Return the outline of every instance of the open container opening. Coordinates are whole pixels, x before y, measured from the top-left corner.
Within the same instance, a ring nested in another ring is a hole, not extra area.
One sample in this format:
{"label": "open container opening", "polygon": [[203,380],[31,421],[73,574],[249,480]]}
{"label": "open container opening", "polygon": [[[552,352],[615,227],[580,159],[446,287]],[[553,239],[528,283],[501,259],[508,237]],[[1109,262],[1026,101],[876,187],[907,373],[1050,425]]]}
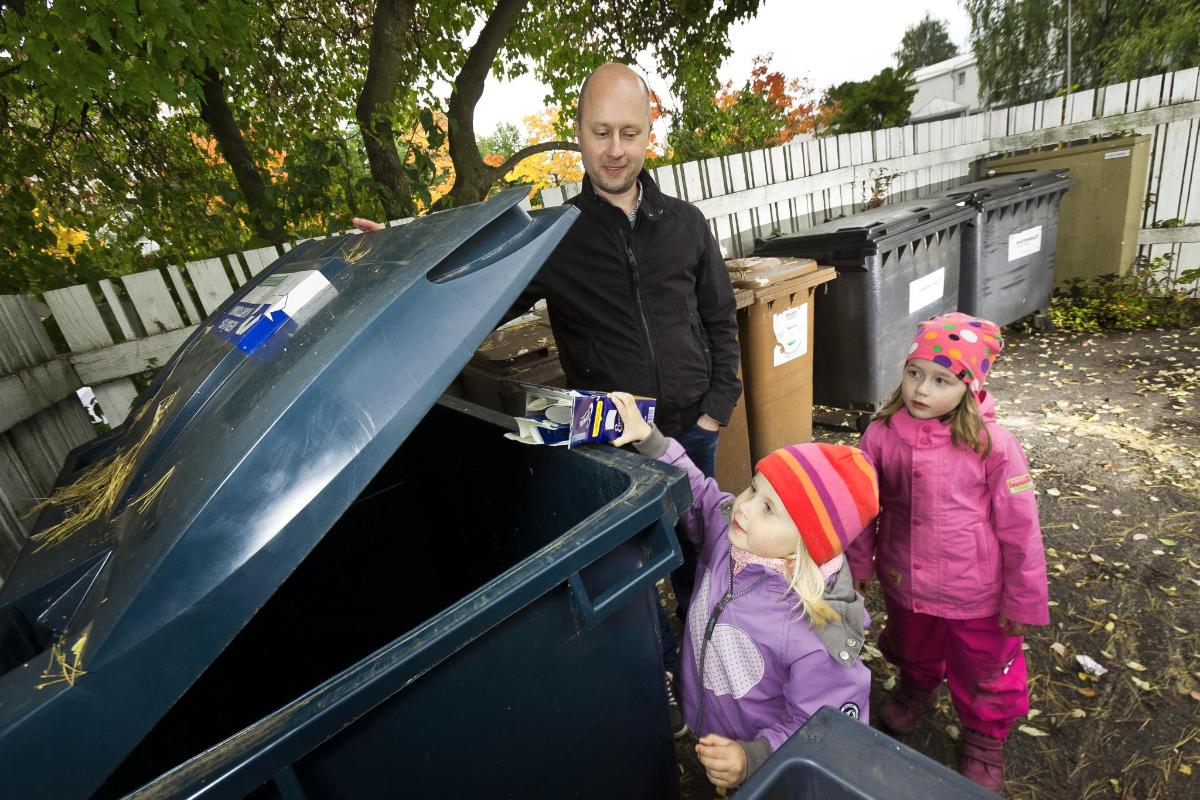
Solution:
{"label": "open container opening", "polygon": [[234,640],[107,781],[96,797],[119,797],[226,738],[296,698],[437,614],[547,545],[629,488],[629,476],[616,470],[596,470],[559,450],[523,445],[503,438],[501,430],[486,420],[440,405],[434,407],[336,524]]}

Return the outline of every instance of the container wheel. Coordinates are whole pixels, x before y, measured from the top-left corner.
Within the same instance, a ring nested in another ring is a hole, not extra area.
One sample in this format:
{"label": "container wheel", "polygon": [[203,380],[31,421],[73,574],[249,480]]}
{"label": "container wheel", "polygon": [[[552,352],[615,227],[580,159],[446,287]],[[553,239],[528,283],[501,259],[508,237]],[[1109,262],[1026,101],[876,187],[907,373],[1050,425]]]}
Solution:
{"label": "container wheel", "polygon": [[865,412],[856,415],[854,422],[855,428],[860,434],[865,432],[873,418],[873,414]]}
{"label": "container wheel", "polygon": [[1040,310],[1033,315],[1032,322],[1034,329],[1042,333],[1047,333],[1055,331],[1055,327],[1045,310]]}

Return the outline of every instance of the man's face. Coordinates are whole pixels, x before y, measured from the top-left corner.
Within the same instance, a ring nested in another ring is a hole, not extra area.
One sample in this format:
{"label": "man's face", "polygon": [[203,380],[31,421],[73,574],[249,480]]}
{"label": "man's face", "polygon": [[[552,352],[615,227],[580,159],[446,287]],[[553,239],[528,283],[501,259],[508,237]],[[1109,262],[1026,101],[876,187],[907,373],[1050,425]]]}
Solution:
{"label": "man's face", "polygon": [[598,80],[589,87],[577,133],[584,168],[595,189],[603,194],[620,196],[632,189],[644,162],[650,133],[646,97],[636,81]]}

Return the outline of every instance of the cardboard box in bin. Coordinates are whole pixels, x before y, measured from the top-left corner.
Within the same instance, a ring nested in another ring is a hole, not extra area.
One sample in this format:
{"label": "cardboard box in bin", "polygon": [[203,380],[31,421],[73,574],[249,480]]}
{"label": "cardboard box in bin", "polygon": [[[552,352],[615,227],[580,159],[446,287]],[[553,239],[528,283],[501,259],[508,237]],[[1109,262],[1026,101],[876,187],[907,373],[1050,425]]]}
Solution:
{"label": "cardboard box in bin", "polygon": [[493,331],[481,345],[458,377],[459,396],[472,402],[512,416],[520,416],[524,410],[524,393],[519,384],[525,383],[560,387],[564,386],[564,378],[552,332],[544,310],[536,308],[529,313]]}
{"label": "cardboard box in bin", "polygon": [[[623,433],[624,425],[614,402],[607,392],[567,389],[522,383],[525,394],[525,414],[515,418],[519,429],[517,434],[505,433],[506,437],[526,443],[573,447],[590,443],[614,441]],[[656,406],[655,399],[635,396],[635,402],[643,418],[653,425]]]}

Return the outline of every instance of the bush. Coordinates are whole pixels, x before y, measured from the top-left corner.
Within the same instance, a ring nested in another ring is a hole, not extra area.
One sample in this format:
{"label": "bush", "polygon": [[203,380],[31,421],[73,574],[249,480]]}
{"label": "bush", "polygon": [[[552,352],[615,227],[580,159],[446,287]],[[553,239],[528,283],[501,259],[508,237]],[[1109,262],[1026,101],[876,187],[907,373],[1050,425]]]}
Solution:
{"label": "bush", "polygon": [[1200,280],[1200,268],[1187,270],[1174,277],[1171,270],[1173,255],[1169,253],[1154,258],[1140,257],[1128,274],[1122,276],[1110,274],[1086,279],[1072,279],[1065,288],[1054,292],[1048,314],[1051,321],[1059,329],[1082,332],[1152,328],[1190,327],[1200,325],[1200,299],[1177,287]]}

